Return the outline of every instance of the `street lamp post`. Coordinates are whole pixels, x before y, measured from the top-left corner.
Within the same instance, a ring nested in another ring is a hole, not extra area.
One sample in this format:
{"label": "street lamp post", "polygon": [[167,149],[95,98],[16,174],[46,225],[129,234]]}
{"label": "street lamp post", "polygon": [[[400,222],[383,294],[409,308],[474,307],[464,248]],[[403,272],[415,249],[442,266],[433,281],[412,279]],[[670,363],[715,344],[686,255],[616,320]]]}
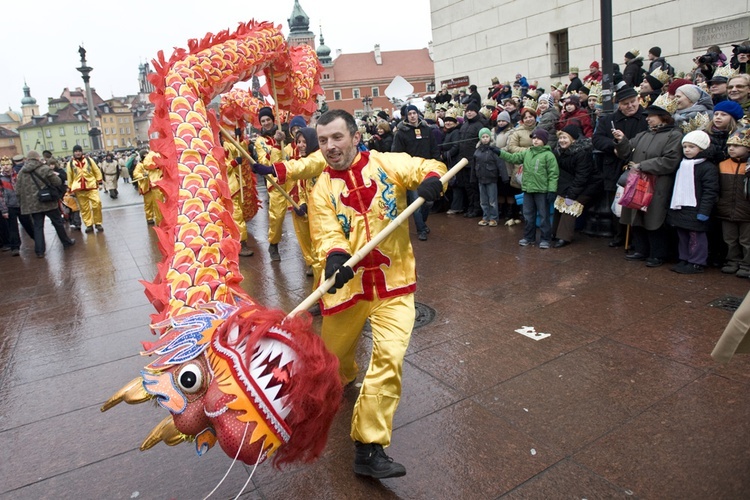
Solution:
{"label": "street lamp post", "polygon": [[81,67],[75,68],[81,73],[85,86],[89,119],[89,129],[88,134],[90,137],[93,151],[102,149],[101,140],[101,131],[96,127],[93,94],[89,83],[90,79],[90,72],[93,71],[93,67],[88,66],[86,60],[86,50],[80,45],[78,50],[81,58]]}
{"label": "street lamp post", "polygon": [[368,95],[366,95],[362,100],[362,101],[364,108],[364,114],[367,118],[370,114],[371,110],[371,105],[373,101],[372,97]]}

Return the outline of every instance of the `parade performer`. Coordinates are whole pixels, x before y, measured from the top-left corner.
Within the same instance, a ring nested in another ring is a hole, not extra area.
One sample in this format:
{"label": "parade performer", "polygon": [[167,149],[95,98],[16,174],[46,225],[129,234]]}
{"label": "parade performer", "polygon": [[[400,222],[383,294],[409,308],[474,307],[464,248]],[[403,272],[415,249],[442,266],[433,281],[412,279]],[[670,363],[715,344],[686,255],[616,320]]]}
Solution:
{"label": "parade performer", "polygon": [[[261,134],[255,139],[254,146],[257,159],[259,164],[268,166],[282,160],[282,144],[284,137],[283,132],[275,125],[273,110],[269,107],[262,107],[259,112],[259,119],[261,126]],[[267,182],[268,198],[268,228],[269,254],[272,261],[281,261],[278,247],[282,234],[282,227],[287,208],[287,201],[284,195]],[[288,190],[286,185],[280,184],[283,188]]]}
{"label": "parade performer", "polygon": [[325,279],[336,275],[335,285],[322,300],[322,337],[327,347],[339,358],[341,383],[348,384],[355,380],[358,370],[355,360],[356,347],[366,320],[371,321],[373,342],[372,355],[352,416],[351,437],[355,442],[354,472],[358,474],[379,478],[404,476],[406,467],[390,459],[382,449],[390,444],[393,418],[400,399],[402,366],[415,318],[414,292],[416,288],[415,263],[407,225],[398,226],[389,237],[368,254],[352,269],[343,265],[353,253],[386,228],[406,207],[406,190],[416,190],[427,202],[438,199],[444,187],[439,178],[447,170],[442,162],[396,153],[358,152],[360,134],[353,116],[341,109],[325,112],[318,120],[316,129],[322,154],[328,165],[319,177],[308,205],[313,246],[321,262],[325,262]]}
{"label": "parade performer", "polygon": [[247,225],[243,209],[243,197],[242,192],[243,172],[243,160],[240,153],[235,146],[226,140],[223,145],[226,153],[226,158],[227,180],[233,205],[233,218],[239,230],[241,246],[239,253],[240,256],[251,256],[255,253],[249,247],[247,242],[248,236]]}
{"label": "parade performer", "polygon": [[[152,317],[152,330],[160,336],[157,341],[144,343],[144,354],[155,357],[139,376],[114,394],[101,409],[105,411],[122,401],[139,404],[153,398],[170,413],[140,446],[146,450],[160,441],[170,445],[193,440],[200,455],[218,443],[227,455],[252,466],[273,455],[275,465],[316,459],[324,448],[329,428],[341,398],[341,384],[337,377],[338,363],[311,329],[311,317],[305,313],[285,317],[284,312],[265,309],[240,288],[239,255],[240,243],[226,176],[226,154],[219,141],[217,119],[205,109],[212,99],[239,81],[247,81],[262,68],[278,89],[279,103],[300,114],[316,104],[312,85],[297,86],[289,74],[314,70],[315,65],[297,66],[278,26],[250,21],[236,29],[190,41],[188,50],[178,48],[167,62],[161,52],[150,80],[156,89],[150,98],[156,107],[151,132],[159,136],[150,143],[165,177],[159,185],[165,193],[164,220],[156,229],[164,259],[153,282],[145,283],[146,293],[157,312]],[[309,80],[318,82],[314,71]]]}
{"label": "parade performer", "polygon": [[109,194],[110,198],[117,199],[118,195],[118,183],[120,175],[120,171],[118,163],[114,158],[112,154],[108,152],[105,157],[105,159],[101,164],[100,169],[102,172],[104,180],[104,192]]}
{"label": "parade performer", "polygon": [[102,223],[102,207],[98,189],[102,183],[102,174],[96,162],[89,157],[84,157],[81,145],[74,145],[73,150],[73,157],[67,164],[66,169],[68,190],[74,194],[80,211],[80,215],[86,227],[85,232],[92,233],[95,227],[100,233],[104,230]]}
{"label": "parade performer", "polygon": [[139,192],[143,197],[144,203],[144,211],[148,225],[160,224],[163,218],[159,203],[164,201],[164,195],[158,184],[162,179],[163,175],[161,169],[155,160],[157,156],[157,152],[144,150],[140,150],[141,161],[135,166],[133,177],[137,183]]}
{"label": "parade performer", "polygon": [[[307,179],[298,179],[290,194],[300,208],[293,212],[293,224],[302,255],[308,268],[306,275],[314,277],[313,283],[318,283],[321,273],[320,264],[312,247],[307,209],[308,199],[317,180],[317,176]],[[297,130],[295,134],[295,147],[298,157],[304,158],[320,150],[315,129],[304,127]]]}

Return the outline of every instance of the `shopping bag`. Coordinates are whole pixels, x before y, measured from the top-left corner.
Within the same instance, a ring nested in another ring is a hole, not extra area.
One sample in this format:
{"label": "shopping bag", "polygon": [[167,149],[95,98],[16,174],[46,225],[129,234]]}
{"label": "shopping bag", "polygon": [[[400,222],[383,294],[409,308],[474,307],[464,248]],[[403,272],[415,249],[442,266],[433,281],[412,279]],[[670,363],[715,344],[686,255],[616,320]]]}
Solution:
{"label": "shopping bag", "polygon": [[620,200],[624,191],[624,187],[618,185],[615,193],[613,202],[611,206],[612,213],[619,218],[621,215],[622,207],[619,203],[619,199]]}
{"label": "shopping bag", "polygon": [[646,173],[639,170],[631,170],[619,204],[623,207],[639,210],[643,210],[647,208],[651,202],[654,193],[655,177],[653,174]]}

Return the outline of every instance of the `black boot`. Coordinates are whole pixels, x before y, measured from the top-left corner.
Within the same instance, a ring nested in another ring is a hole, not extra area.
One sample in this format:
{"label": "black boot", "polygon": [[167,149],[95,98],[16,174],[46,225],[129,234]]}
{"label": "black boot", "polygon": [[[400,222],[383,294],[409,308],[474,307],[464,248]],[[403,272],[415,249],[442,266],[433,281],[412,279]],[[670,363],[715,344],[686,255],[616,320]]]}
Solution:
{"label": "black boot", "polygon": [[392,458],[388,457],[384,451],[382,445],[373,443],[365,444],[355,440],[355,451],[354,472],[359,475],[368,476],[379,479],[404,476],[406,473],[405,467],[401,464],[394,462]]}

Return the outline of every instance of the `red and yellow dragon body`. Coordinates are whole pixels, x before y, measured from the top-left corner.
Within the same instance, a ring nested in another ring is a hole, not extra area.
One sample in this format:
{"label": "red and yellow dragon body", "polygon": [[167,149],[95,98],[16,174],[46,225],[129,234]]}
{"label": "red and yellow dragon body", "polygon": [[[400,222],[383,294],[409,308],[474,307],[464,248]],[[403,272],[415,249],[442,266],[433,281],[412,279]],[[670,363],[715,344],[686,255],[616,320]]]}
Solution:
{"label": "red and yellow dragon body", "polygon": [[[311,319],[306,313],[287,318],[283,312],[264,308],[243,291],[238,263],[240,244],[226,177],[225,154],[221,145],[218,119],[206,109],[212,99],[262,71],[273,87],[278,106],[290,113],[310,115],[317,107],[320,66],[310,46],[289,47],[276,25],[249,21],[233,32],[225,31],[189,42],[188,49],[177,49],[168,61],[160,51],[153,74],[155,114],[151,131],[159,135],[150,142],[164,176],[159,185],[165,195],[163,222],[156,229],[163,258],[154,281],[144,283],[147,296],[157,311],[152,317],[152,331],[160,337],[154,342],[144,342],[144,355],[155,357],[136,378],[111,397],[101,409],[106,410],[120,402],[137,403],[154,399],[171,413],[151,433],[140,448],[146,449],[161,441],[171,445],[193,440],[200,455],[217,442],[227,454],[251,465],[273,455],[275,464],[314,459],[322,452],[333,415],[337,410],[341,393],[335,357],[328,353],[311,328]],[[247,104],[222,106],[222,120],[237,123],[255,116]]]}

